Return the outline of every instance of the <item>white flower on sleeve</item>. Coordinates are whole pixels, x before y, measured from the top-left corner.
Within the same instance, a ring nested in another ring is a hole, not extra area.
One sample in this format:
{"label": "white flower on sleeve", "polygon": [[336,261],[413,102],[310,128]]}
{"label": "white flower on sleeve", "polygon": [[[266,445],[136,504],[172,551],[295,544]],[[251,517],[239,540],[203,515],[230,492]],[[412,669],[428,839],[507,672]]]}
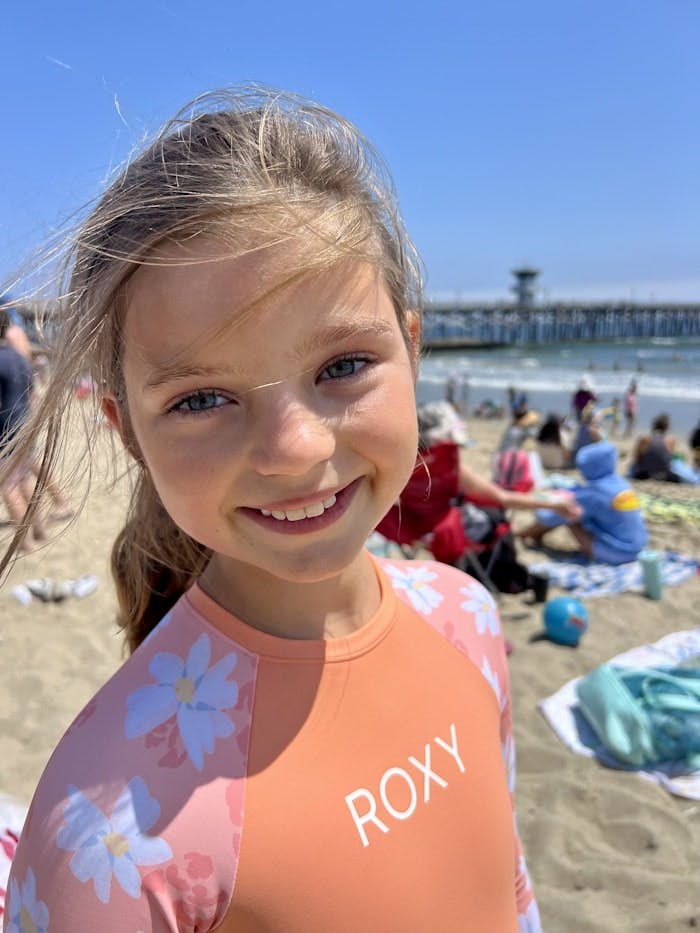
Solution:
{"label": "white flower on sleeve", "polygon": [[136,900],[141,894],[141,878],[138,867],[161,864],[172,858],[172,851],[166,841],[148,832],[160,817],[160,805],[150,794],[143,779],[137,776],[128,782],[115,803],[110,816],[105,815],[102,810],[75,787],[69,786],[69,798],[64,810],[65,823],[57,833],[57,845],[62,849],[75,852],[69,864],[72,872],[82,884],[93,880],[96,897],[103,903],[109,903],[113,877],[127,894]]}
{"label": "white flower on sleeve", "polygon": [[390,577],[394,590],[405,592],[413,608],[425,615],[430,615],[434,609],[438,607],[444,598],[442,594],[428,584],[438,576],[426,567],[417,567],[407,566],[406,569],[387,564],[386,569]]}
{"label": "white flower on sleeve", "polygon": [[525,914],[519,914],[518,919],[518,929],[519,933],[541,933],[542,930],[540,917],[536,901],[532,900]]}
{"label": "white flower on sleeve", "polygon": [[519,867],[518,872],[525,880],[525,890],[531,890],[532,887],[531,882],[527,868],[524,854],[521,854],[519,858]]}
{"label": "white flower on sleeve", "polygon": [[494,691],[496,695],[499,704],[499,708],[503,709],[505,701],[505,697],[501,693],[499,677],[498,673],[493,671],[489,663],[488,658],[484,657],[482,662],[481,671],[487,681]]}
{"label": "white flower on sleeve", "polygon": [[468,598],[461,603],[461,608],[468,612],[473,614],[477,631],[481,635],[487,631],[494,636],[499,636],[500,626],[496,607],[492,597],[485,588],[475,586],[470,588],[464,587],[460,588],[460,592]]}
{"label": "white flower on sleeve", "polygon": [[210,667],[211,646],[209,637],[203,633],[191,647],[185,659],[168,651],[154,654],[148,669],[155,682],[138,688],[126,698],[127,712],[124,726],[126,738],[132,739],[145,735],[174,716],[187,754],[198,771],[203,769],[205,755],[213,752],[216,739],[228,738],[235,732],[235,725],[226,711],[236,706],[238,699],[238,683],[228,678],[238,662],[236,652],[230,652]]}
{"label": "white flower on sleeve", "polygon": [[515,748],[512,735],[508,734],[502,746],[502,751],[503,759],[507,780],[508,788],[511,793],[514,793],[515,787]]}
{"label": "white flower on sleeve", "polygon": [[24,883],[19,885],[14,877],[10,883],[9,898],[6,906],[7,918],[7,933],[48,933],[49,927],[49,912],[45,903],[36,899],[36,881],[33,870],[29,867]]}

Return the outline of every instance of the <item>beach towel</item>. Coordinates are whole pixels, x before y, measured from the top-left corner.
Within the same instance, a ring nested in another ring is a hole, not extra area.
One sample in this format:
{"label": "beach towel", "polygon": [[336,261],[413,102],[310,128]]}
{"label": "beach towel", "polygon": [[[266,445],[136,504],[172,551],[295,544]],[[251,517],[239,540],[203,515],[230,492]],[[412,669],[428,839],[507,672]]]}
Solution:
{"label": "beach towel", "polygon": [[[573,596],[580,599],[588,599],[614,595],[624,591],[644,592],[642,564],[638,560],[615,566],[608,564],[588,561],[584,558],[574,558],[567,560],[551,560],[530,564],[528,568],[531,574],[549,577],[550,586],[555,586],[566,590]],[[661,552],[661,569],[663,585],[677,585],[690,577],[697,572],[697,562],[694,558],[671,552]]]}
{"label": "beach towel", "polygon": [[700,523],[700,502],[697,498],[680,500],[659,496],[640,494],[639,498],[644,517],[647,522],[655,522],[666,523],[670,522],[689,523]]}
{"label": "beach towel", "polygon": [[[621,770],[630,770],[659,785],[674,795],[700,801],[700,771],[688,774],[682,762],[668,762],[640,768],[623,765],[606,750],[579,710],[576,688],[580,677],[567,683],[554,694],[539,703],[539,708],[549,724],[564,744],[575,753],[596,758],[606,765]],[[700,627],[691,630],[672,633],[651,644],[639,646],[610,659],[610,663],[620,667],[635,668],[649,668],[680,665],[692,658],[700,658]]]}

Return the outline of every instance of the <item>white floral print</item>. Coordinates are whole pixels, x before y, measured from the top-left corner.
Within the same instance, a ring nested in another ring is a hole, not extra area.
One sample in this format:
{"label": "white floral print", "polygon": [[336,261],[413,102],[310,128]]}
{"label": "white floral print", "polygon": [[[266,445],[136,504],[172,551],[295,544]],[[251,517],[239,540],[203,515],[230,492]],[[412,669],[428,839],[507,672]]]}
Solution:
{"label": "white floral print", "polygon": [[413,608],[425,615],[431,614],[434,609],[438,607],[444,598],[442,594],[429,585],[431,581],[436,579],[437,575],[426,567],[421,566],[400,568],[392,565],[385,565],[386,570],[390,577],[394,590],[405,592]]}
{"label": "white floral print", "polygon": [[482,635],[487,631],[493,636],[498,636],[500,632],[498,616],[495,604],[492,597],[485,588],[476,585],[468,588],[463,586],[459,591],[468,598],[461,603],[461,608],[474,615],[475,624],[478,634]]}
{"label": "white floral print", "polygon": [[105,904],[109,902],[113,877],[127,894],[136,899],[141,896],[141,877],[137,867],[160,864],[172,858],[172,851],[164,839],[146,834],[160,816],[160,805],[150,794],[142,778],[134,777],[125,787],[115,803],[111,815],[107,816],[78,789],[70,785],[64,812],[65,824],[58,830],[57,841],[59,848],[75,852],[70,862],[70,869],[77,879],[83,883],[93,880],[96,897]]}
{"label": "white floral print", "polygon": [[515,786],[515,749],[512,734],[508,733],[502,747],[503,759],[507,780],[509,791],[514,794]]}
{"label": "white floral print", "polygon": [[42,901],[37,900],[36,881],[33,870],[29,867],[24,883],[19,885],[15,879],[11,881],[8,901],[6,906],[7,918],[7,933],[49,933],[49,912],[46,904]]}
{"label": "white floral print", "polygon": [[541,933],[542,928],[538,909],[536,901],[532,899],[524,915],[520,914],[518,918],[518,929],[519,933]]}
{"label": "white floral print", "polygon": [[228,738],[235,730],[235,725],[224,711],[235,706],[238,700],[238,683],[227,679],[237,663],[237,653],[230,652],[209,668],[211,646],[209,636],[203,634],[191,647],[185,659],[173,653],[163,652],[154,655],[149,665],[149,671],[157,682],[138,688],[126,698],[127,712],[125,723],[125,735],[130,739],[144,735],[175,716],[182,741],[188,756],[198,770],[203,770],[204,755],[213,753],[216,738]]}
{"label": "white floral print", "polygon": [[500,710],[502,710],[505,702],[505,698],[502,694],[498,672],[494,671],[491,667],[488,658],[484,657],[482,662],[481,671],[487,681],[494,691],[498,701]]}

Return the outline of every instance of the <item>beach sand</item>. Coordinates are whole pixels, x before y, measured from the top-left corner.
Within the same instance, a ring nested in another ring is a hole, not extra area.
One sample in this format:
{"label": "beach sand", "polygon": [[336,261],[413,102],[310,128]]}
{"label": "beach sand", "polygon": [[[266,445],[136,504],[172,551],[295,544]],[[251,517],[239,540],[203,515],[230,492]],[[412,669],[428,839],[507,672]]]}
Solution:
{"label": "beach sand", "polygon": [[[621,651],[700,623],[700,575],[678,586],[666,588],[661,603],[630,593],[588,602],[590,629],[575,650],[535,638],[542,630],[541,607],[529,605],[527,596],[505,596],[499,601],[506,635],[516,646],[510,661],[517,747],[519,825],[546,933],[642,931],[668,933],[700,927],[700,802],[678,799],[636,775],[613,771],[565,749],[538,711],[537,703],[568,681]],[[109,548],[122,520],[127,497],[127,483],[95,482],[84,510],[49,546],[18,561],[0,592],[0,652],[4,663],[0,687],[0,790],[27,803],[50,753],[69,723],[123,659],[122,640],[113,623],[115,607],[108,567]],[[31,578],[73,579],[92,572],[100,578],[97,590],[85,598],[47,605],[35,600],[25,608],[11,594],[12,586]],[[487,474],[504,422],[468,421],[474,445],[466,454],[471,466]],[[653,547],[671,547],[700,557],[700,524],[649,525]],[[659,491],[676,498],[700,498],[700,487],[643,484],[644,491]],[[519,547],[524,562],[541,559],[541,554]],[[529,520],[528,512],[515,515],[516,528]],[[631,441],[618,442],[623,453],[631,448]]]}

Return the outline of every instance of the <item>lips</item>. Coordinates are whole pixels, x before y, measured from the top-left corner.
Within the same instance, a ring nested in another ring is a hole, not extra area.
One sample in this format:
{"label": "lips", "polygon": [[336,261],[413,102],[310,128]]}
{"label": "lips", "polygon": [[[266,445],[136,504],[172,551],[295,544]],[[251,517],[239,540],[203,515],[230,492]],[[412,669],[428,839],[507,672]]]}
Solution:
{"label": "lips", "polygon": [[241,508],[242,512],[253,521],[266,528],[281,534],[305,534],[326,528],[339,519],[348,508],[361,482],[360,477],[338,492],[307,506],[287,509],[263,509]]}
{"label": "lips", "polygon": [[263,516],[272,516],[275,520],[282,521],[298,521],[307,518],[316,518],[320,516],[327,510],[333,507],[337,500],[336,494],[333,494],[324,500],[302,508],[287,510],[271,510],[261,509],[260,511]]}

